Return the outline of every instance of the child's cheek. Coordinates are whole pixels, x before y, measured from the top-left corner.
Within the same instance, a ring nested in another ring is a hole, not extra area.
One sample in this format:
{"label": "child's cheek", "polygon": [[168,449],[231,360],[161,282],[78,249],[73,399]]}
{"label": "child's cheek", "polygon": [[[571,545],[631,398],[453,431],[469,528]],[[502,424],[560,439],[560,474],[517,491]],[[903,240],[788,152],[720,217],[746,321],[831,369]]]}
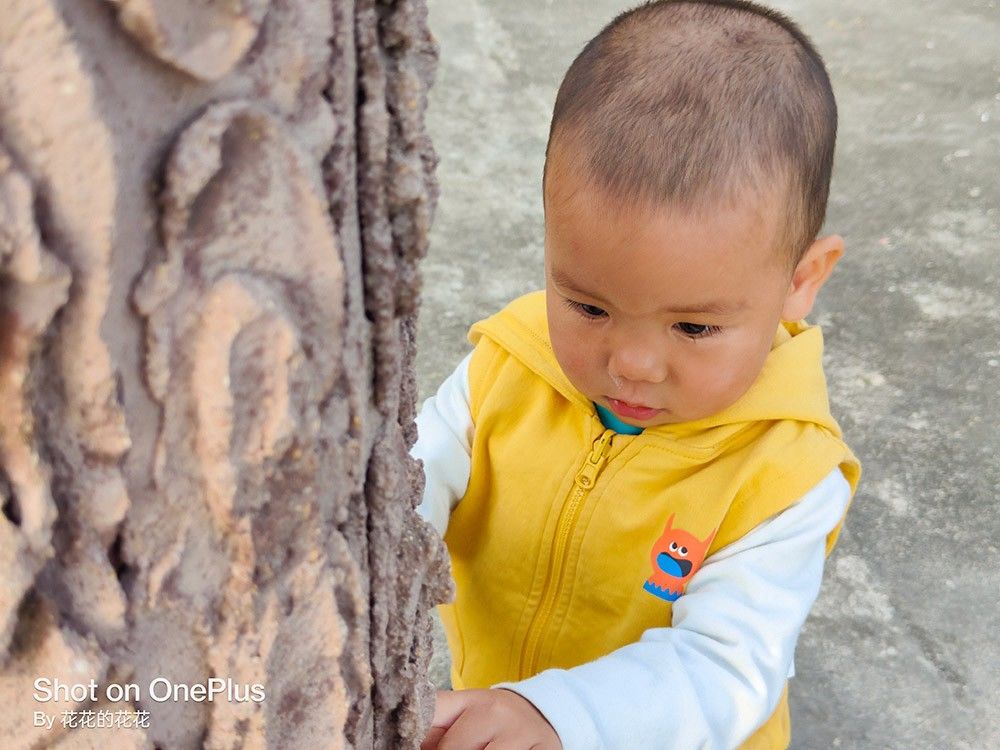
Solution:
{"label": "child's cheek", "polygon": [[[746,347],[737,352],[730,352],[728,356],[718,358],[707,367],[700,367],[697,373],[688,373],[688,379],[697,381],[707,397],[717,404],[718,409],[724,408],[740,397],[752,384],[761,368],[760,355],[750,347]],[[702,365],[708,364],[702,361]]]}
{"label": "child's cheek", "polygon": [[[573,362],[574,377],[584,391],[588,391],[592,389],[596,386],[598,379],[599,363],[592,358],[586,356],[581,347],[578,351],[578,355]],[[586,393],[591,396],[597,395],[592,393]]]}
{"label": "child's cheek", "polygon": [[599,366],[597,352],[591,352],[588,344],[582,335],[576,335],[564,336],[560,338],[559,345],[554,347],[558,359],[565,373],[574,385],[583,390],[594,378],[594,373]]}

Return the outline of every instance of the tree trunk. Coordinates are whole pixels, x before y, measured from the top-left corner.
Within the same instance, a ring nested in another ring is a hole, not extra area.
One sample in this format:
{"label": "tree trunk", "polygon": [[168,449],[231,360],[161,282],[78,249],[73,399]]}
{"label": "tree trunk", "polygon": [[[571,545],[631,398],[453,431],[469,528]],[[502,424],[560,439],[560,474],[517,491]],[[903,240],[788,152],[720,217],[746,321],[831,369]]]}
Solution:
{"label": "tree trunk", "polygon": [[[0,0],[0,546],[0,748],[262,748],[417,747],[429,720],[434,696],[425,675],[430,654],[430,606],[451,596],[441,539],[413,513],[424,481],[408,451],[415,439],[413,351],[422,257],[435,201],[434,156],[422,120],[436,54],[421,0]],[[97,689],[46,702],[56,682]],[[199,701],[199,685],[223,692]],[[39,727],[39,713],[55,721]]]}

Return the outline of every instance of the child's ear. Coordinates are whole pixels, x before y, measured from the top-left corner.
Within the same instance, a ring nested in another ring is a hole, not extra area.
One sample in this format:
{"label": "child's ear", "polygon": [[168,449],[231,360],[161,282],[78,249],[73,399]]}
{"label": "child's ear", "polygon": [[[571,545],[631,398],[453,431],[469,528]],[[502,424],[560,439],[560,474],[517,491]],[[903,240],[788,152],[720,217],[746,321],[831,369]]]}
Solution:
{"label": "child's ear", "polygon": [[810,313],[819,290],[828,278],[836,264],[843,255],[844,247],[843,238],[837,234],[816,239],[805,252],[795,268],[790,281],[787,295],[782,310],[782,320],[800,321]]}

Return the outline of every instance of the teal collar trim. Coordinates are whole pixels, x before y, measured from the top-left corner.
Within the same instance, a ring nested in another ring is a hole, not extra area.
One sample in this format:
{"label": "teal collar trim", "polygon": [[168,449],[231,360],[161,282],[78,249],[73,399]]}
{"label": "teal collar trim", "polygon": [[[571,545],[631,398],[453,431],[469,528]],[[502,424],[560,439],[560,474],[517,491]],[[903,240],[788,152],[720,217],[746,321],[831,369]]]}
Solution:
{"label": "teal collar trim", "polygon": [[603,406],[598,404],[594,403],[601,422],[607,428],[622,434],[635,435],[643,433],[643,428],[627,424],[623,422],[612,412]]}

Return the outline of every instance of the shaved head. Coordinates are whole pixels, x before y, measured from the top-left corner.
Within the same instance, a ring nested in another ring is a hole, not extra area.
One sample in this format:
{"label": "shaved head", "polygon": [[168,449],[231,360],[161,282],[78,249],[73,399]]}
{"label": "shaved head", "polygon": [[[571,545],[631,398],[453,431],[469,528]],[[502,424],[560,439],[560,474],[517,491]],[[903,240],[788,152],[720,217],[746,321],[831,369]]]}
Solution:
{"label": "shaved head", "polygon": [[543,185],[555,153],[561,167],[582,174],[617,201],[652,208],[665,205],[695,212],[760,200],[779,201],[784,219],[776,242],[793,267],[823,225],[832,168],[837,122],[836,104],[823,61],[808,39],[792,21],[777,12],[743,0],[657,0],[621,14],[588,43],[569,68],[557,95],[549,136]]}

